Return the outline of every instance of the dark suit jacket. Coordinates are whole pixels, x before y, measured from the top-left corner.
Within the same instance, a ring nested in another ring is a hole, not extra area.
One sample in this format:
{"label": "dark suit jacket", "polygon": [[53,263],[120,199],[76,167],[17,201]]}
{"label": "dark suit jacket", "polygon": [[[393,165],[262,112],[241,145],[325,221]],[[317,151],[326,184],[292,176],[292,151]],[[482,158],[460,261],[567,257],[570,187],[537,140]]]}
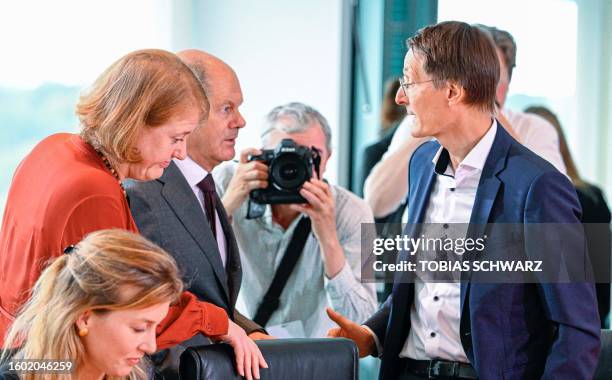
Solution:
{"label": "dark suit jacket", "polygon": [[[508,284],[475,282],[472,274],[472,279],[461,283],[461,312],[460,333],[462,345],[468,358],[481,380],[498,379],[591,379],[595,370],[599,347],[599,324],[593,283],[584,282],[564,283],[528,283]],[[530,223],[580,223],[580,207],[572,184],[550,164],[511,138],[499,123],[496,136],[483,170],[472,211],[470,224],[483,226],[487,223],[525,224]],[[383,347],[380,379],[395,379],[399,370],[399,356],[410,330],[410,308],[414,301],[414,284],[396,282],[391,295],[380,310],[365,324],[375,332]],[[432,159],[441,145],[432,141],[423,145],[413,154],[409,167],[409,223],[423,223],[435,177]],[[556,236],[540,237],[543,241],[554,240]],[[474,236],[483,236],[480,230]]]}
{"label": "dark suit jacket", "polygon": [[612,240],[610,227],[611,217],[611,213],[601,189],[592,184],[585,183],[581,186],[577,186],[576,190],[582,210],[582,222],[585,223],[585,230],[588,246],[589,254],[593,263],[598,281],[596,285],[596,290],[600,319],[602,328],[607,328],[606,320],[610,311],[610,293],[611,263],[612,259],[611,254],[611,248]]}
{"label": "dark suit jacket", "polygon": [[223,266],[217,244],[207,220],[198,200],[183,175],[175,164],[171,163],[158,180],[144,182],[130,181],[125,184],[129,198],[131,211],[141,234],[160,246],[175,258],[187,289],[203,301],[209,302],[225,309],[229,316],[249,334],[254,331],[264,331],[260,326],[243,316],[234,309],[241,283],[242,275],[239,253],[235,237],[220,199],[217,199],[217,212],[227,238],[227,257],[226,270]]}

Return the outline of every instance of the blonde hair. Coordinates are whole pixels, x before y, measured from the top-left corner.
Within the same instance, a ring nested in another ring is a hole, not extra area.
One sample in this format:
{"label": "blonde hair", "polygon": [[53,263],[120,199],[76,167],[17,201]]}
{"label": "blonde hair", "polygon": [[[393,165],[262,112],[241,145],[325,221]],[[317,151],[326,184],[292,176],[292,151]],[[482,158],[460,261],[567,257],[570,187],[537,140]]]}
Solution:
{"label": "blonde hair", "polygon": [[199,109],[201,122],[208,118],[209,102],[200,83],[193,73],[176,55],[163,50],[147,49],[129,53],[114,63],[97,79],[88,92],[82,95],[76,107],[76,113],[81,123],[81,135],[83,139],[104,153],[111,161],[119,163],[136,163],[141,161],[140,153],[135,149],[135,143],[140,131],[147,127],[155,127],[165,123],[179,112],[191,107]]}
{"label": "blonde hair", "polygon": [[[175,261],[163,250],[141,236],[126,231],[114,229],[97,231],[86,236],[72,251],[57,258],[42,274],[34,286],[31,299],[24,306],[7,334],[5,349],[13,348],[23,343],[14,357],[21,359],[40,359],[73,360],[75,372],[83,363],[85,349],[77,333],[76,322],[79,316],[88,311],[103,313],[107,311],[145,308],[157,304],[177,300],[183,288]],[[46,379],[71,379],[72,374],[26,374],[22,377],[27,380]],[[140,363],[125,379],[146,379],[147,363]],[[127,300],[123,291],[126,286],[135,290]],[[6,351],[0,362],[8,360]]]}

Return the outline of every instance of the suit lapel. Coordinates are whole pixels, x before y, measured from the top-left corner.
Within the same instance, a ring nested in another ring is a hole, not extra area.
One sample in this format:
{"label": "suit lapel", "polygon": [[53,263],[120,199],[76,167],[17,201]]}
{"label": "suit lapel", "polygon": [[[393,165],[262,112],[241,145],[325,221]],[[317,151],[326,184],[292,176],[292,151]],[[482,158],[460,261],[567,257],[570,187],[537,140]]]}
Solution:
{"label": "suit lapel", "polygon": [[[408,202],[408,217],[406,226],[402,234],[403,236],[416,237],[419,232],[419,224],[423,222],[427,205],[429,201],[431,189],[434,183],[435,175],[433,163],[429,161],[424,167],[418,168],[413,168],[421,171],[420,175],[416,175],[410,180],[416,179],[414,186],[414,191],[410,191]],[[408,275],[412,277],[413,273],[397,272],[394,281],[396,287],[403,283],[406,284],[413,281],[404,277]],[[411,257],[408,257],[406,252],[402,251],[399,259],[408,261]]]}
{"label": "suit lapel", "polygon": [[228,299],[230,295],[227,282],[227,276],[224,269],[217,243],[199,202],[186,180],[176,165],[172,162],[158,181],[163,182],[162,195],[185,228],[197,243],[204,255],[210,263],[218,280],[221,284]]}
{"label": "suit lapel", "polygon": [[[410,309],[414,300],[414,274],[410,272],[397,272],[394,279],[392,294],[393,299],[391,312],[386,332],[385,342],[389,342],[384,349],[384,356],[396,358],[405,342],[410,327],[409,318]],[[431,160],[432,156],[422,165],[416,165],[409,168],[415,172],[410,173],[410,192],[408,196],[408,220],[402,235],[409,237],[416,237],[419,232],[419,224],[423,222],[435,177],[434,166]],[[394,364],[396,359],[383,361],[383,367]],[[402,250],[400,260],[410,260],[406,252]],[[381,373],[392,370],[381,368]]]}
{"label": "suit lapel", "polygon": [[[511,142],[511,138],[502,125],[498,122],[496,136],[484,166],[477,191],[473,207],[467,234],[469,237],[476,238],[483,236],[485,232],[486,226],[489,221],[491,212],[501,185],[498,175],[505,168],[507,157]],[[469,289],[469,281],[471,277],[471,272],[467,272],[465,277],[461,283],[461,310],[463,310],[464,303]]]}
{"label": "suit lapel", "polygon": [[432,162],[430,162],[422,169],[423,171],[419,178],[413,193],[410,196],[408,207],[408,223],[410,224],[423,223],[427,206],[430,198],[432,187],[434,183],[435,175],[434,166]]}

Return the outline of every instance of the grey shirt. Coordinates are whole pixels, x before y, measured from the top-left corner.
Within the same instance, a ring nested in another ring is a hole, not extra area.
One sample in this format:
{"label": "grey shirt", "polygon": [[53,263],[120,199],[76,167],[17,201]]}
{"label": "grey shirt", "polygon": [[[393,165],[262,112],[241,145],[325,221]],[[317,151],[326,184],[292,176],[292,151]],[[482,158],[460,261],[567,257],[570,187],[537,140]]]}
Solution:
{"label": "grey shirt", "polygon": [[[327,316],[325,308],[329,306],[356,322],[361,323],[371,316],[377,308],[375,288],[375,283],[360,283],[361,261],[361,223],[373,223],[373,215],[367,204],[348,190],[332,185],[332,192],[334,196],[337,234],[346,258],[346,264],[338,274],[330,279],[325,276],[322,256],[318,242],[312,232],[308,237],[302,254],[280,297],[280,306],[272,315],[267,326],[273,326],[297,321],[301,322],[306,337],[325,337],[329,328],[336,326]],[[263,216],[257,219],[246,219],[248,201],[246,201],[234,212],[232,225],[236,236],[240,252],[243,271],[242,285],[238,303],[243,302],[246,308],[246,315],[253,317],[264,295],[268,289],[292,236],[294,230],[302,216],[296,218],[286,230],[272,221],[271,207],[268,205]],[[218,167],[212,172],[221,198],[233,175],[236,164],[229,162]]]}

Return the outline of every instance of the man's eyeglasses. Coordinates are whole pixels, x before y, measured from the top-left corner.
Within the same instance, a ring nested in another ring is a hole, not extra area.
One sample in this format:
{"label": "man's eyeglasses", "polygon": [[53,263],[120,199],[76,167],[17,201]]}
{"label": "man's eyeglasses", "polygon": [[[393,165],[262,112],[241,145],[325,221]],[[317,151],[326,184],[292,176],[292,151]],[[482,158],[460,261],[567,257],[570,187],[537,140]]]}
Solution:
{"label": "man's eyeglasses", "polygon": [[434,79],[430,80],[423,81],[419,82],[410,82],[410,83],[405,81],[404,77],[401,76],[398,78],[400,86],[403,90],[405,95],[407,96],[407,92],[410,87],[416,85],[435,81]]}

